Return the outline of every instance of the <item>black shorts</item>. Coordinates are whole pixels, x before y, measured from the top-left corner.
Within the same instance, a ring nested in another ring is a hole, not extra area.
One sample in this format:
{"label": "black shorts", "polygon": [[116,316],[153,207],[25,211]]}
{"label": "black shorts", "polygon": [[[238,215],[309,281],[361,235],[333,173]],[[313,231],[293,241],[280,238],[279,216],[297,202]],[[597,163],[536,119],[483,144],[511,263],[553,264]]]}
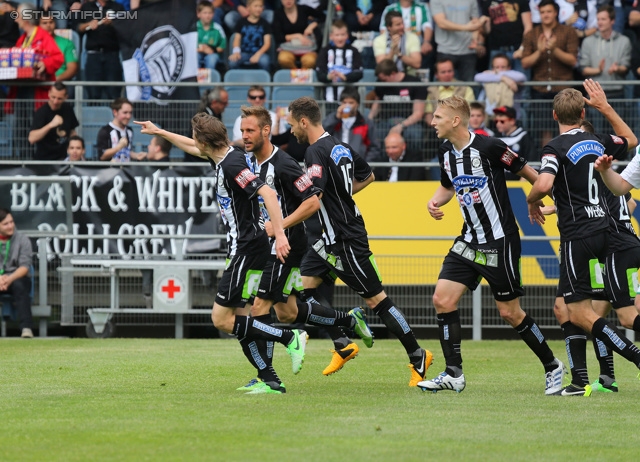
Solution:
{"label": "black shorts", "polygon": [[630,306],[634,306],[635,298],[640,287],[638,285],[638,270],[640,267],[640,245],[621,252],[617,252],[607,256],[605,266],[605,288],[607,292],[608,299],[614,309],[624,308]]}
{"label": "black shorts", "polygon": [[[302,276],[316,276],[323,277],[333,272],[349,287],[364,298],[371,298],[383,291],[382,281],[373,255],[366,238],[337,242],[327,247],[322,240],[318,240],[312,247],[303,261],[301,269]],[[313,251],[317,254],[314,256],[308,255]]]}
{"label": "black shorts", "polygon": [[269,260],[263,272],[259,287],[257,293],[257,297],[277,303],[281,302],[286,303],[289,296],[294,291],[299,293],[303,290],[300,272],[300,268],[281,263],[278,259],[272,256]]}
{"label": "black shorts", "polygon": [[605,230],[587,238],[563,242],[561,246],[560,272],[558,288],[566,303],[573,303],[588,299],[603,299],[604,289],[604,263],[606,258],[608,243],[608,231]]}
{"label": "black shorts", "polygon": [[323,279],[326,284],[333,284],[337,278],[337,276],[330,265],[328,265],[324,259],[310,246],[302,260],[300,267],[301,276],[315,277],[319,277]]}
{"label": "black shorts", "polygon": [[215,298],[215,303],[223,307],[236,308],[244,307],[252,298],[257,293],[261,280],[262,274],[269,256],[269,248],[265,247],[263,252],[259,252],[249,255],[235,255],[229,260],[218,285],[218,291]]}
{"label": "black shorts", "polygon": [[486,244],[473,244],[465,242],[461,237],[457,238],[444,260],[438,279],[445,279],[463,284],[471,290],[475,290],[483,278],[489,283],[496,301],[509,301],[524,295],[521,279],[520,268],[521,244],[518,234],[512,234]]}

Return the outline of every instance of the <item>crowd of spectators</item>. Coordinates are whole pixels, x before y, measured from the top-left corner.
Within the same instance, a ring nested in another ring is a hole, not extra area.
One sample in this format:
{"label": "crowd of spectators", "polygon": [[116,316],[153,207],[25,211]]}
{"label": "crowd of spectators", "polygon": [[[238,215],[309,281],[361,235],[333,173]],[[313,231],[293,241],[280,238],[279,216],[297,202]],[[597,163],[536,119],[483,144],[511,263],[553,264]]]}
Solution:
{"label": "crowd of spectators", "polygon": [[[391,132],[400,135],[411,151],[421,152],[422,160],[431,160],[436,141],[430,127],[432,109],[437,99],[458,93],[470,102],[482,102],[484,118],[480,133],[501,133],[494,108],[513,108],[516,126],[525,127],[536,146],[541,146],[555,134],[552,118],[546,116],[551,99],[566,86],[547,83],[592,78],[601,82],[619,113],[637,119],[637,108],[625,99],[632,95],[624,86],[624,80],[637,78],[640,67],[640,49],[637,35],[640,30],[640,4],[618,0],[442,0],[339,0],[338,20],[329,28],[328,45],[321,46],[328,0],[198,0],[192,5],[197,14],[198,66],[223,72],[237,68],[275,70],[300,68],[315,69],[318,81],[330,84],[321,92],[329,115],[342,121],[335,108],[344,106],[341,96],[344,86],[361,81],[367,62],[363,55],[369,51],[375,59],[374,75],[379,82],[396,83],[395,87],[377,85],[357,111],[366,125],[371,123],[374,140],[384,140]],[[37,23],[0,14],[0,45],[6,47],[17,45],[58,49],[60,53],[50,53],[38,71],[58,82],[79,78],[89,81],[123,82],[122,67],[117,35],[109,19],[87,21],[56,19],[45,16]],[[5,112],[15,99],[13,112],[34,122],[15,129],[14,138],[26,140],[16,144],[19,157],[30,150],[27,141],[37,146],[35,158],[43,158],[40,145],[63,141],[55,156],[64,156],[71,132],[68,118],[55,113],[51,93],[21,87],[9,90]],[[40,0],[33,6],[54,11],[125,11],[154,0],[127,1],[123,0],[72,1]],[[205,92],[201,109],[220,117],[230,99],[222,87]],[[123,86],[85,86],[87,99],[113,101],[122,96]],[[66,27],[85,37],[86,64],[80,69],[78,51],[72,41],[53,32]],[[37,99],[48,100],[46,116],[30,117],[37,105],[19,102]],[[0,13],[19,8],[15,2],[0,1]],[[403,83],[414,83],[428,79],[440,84],[423,88]],[[590,113],[597,130],[606,130],[605,121]],[[250,99],[265,91],[251,87],[248,103],[268,104]],[[370,42],[355,39],[367,31],[375,35]],[[376,158],[385,160],[381,141],[377,141]],[[282,115],[274,116],[274,125],[279,126]],[[74,96],[69,85],[65,98]],[[456,82],[477,82],[463,87]],[[525,108],[519,101],[531,100]],[[240,142],[236,132],[231,140]],[[524,82],[540,82],[532,87]],[[287,130],[274,130],[275,136]]]}

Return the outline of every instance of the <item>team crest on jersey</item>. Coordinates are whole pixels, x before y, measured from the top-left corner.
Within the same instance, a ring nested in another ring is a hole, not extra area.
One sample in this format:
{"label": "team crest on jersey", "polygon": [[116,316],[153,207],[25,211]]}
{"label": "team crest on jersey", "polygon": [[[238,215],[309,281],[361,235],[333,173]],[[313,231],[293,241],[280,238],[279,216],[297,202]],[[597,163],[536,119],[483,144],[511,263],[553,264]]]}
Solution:
{"label": "team crest on jersey", "polygon": [[509,148],[507,148],[507,149],[502,155],[500,161],[509,166],[511,166],[512,162],[518,157],[517,153],[516,153]]}
{"label": "team crest on jersey", "polygon": [[224,183],[224,176],[219,174],[218,173],[217,182],[219,188],[223,187]]}
{"label": "team crest on jersey", "polygon": [[244,189],[247,185],[254,181],[256,178],[255,174],[251,172],[249,168],[245,168],[247,169],[242,170],[235,178],[236,183],[242,188]]}
{"label": "team crest on jersey", "polygon": [[330,155],[336,166],[342,158],[346,158],[352,161],[353,160],[352,155],[349,149],[341,145],[337,145],[333,147]]}
{"label": "team crest on jersey", "polygon": [[471,164],[473,168],[479,168],[481,165],[481,159],[478,157],[473,157],[471,160]]}
{"label": "team crest on jersey", "polygon": [[483,177],[466,175],[462,175],[455,178],[452,182],[456,192],[457,198],[461,206],[469,206],[482,202],[479,191],[485,187],[487,183],[487,177]]}
{"label": "team crest on jersey", "polygon": [[316,178],[321,178],[322,176],[322,166],[317,164],[314,164],[307,168],[307,175],[311,178],[318,177]]}
{"label": "team crest on jersey", "polygon": [[294,183],[297,189],[301,192],[305,191],[307,189],[313,185],[312,181],[311,180],[307,174],[304,174],[297,179],[296,179]]}
{"label": "team crest on jersey", "polygon": [[580,159],[586,156],[591,155],[600,156],[604,154],[605,150],[603,145],[597,141],[593,140],[584,140],[573,145],[568,151],[566,156],[574,165],[578,163]]}
{"label": "team crest on jersey", "polygon": [[620,145],[624,144],[624,140],[622,138],[615,135],[610,135],[612,140],[615,144],[620,144]]}
{"label": "team crest on jersey", "polygon": [[266,184],[270,186],[271,187],[273,187],[274,183],[274,176],[272,175],[267,175],[266,178]]}

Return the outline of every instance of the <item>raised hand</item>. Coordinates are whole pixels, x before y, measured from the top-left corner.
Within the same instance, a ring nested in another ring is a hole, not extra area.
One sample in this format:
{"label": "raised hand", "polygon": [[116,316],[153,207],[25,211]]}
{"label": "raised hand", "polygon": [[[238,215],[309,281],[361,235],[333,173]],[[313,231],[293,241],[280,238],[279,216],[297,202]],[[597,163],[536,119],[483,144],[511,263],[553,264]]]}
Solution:
{"label": "raised hand", "polygon": [[139,121],[134,121],[133,123],[141,126],[141,134],[156,135],[161,131],[156,125],[155,126],[152,122],[148,121],[141,122]]}

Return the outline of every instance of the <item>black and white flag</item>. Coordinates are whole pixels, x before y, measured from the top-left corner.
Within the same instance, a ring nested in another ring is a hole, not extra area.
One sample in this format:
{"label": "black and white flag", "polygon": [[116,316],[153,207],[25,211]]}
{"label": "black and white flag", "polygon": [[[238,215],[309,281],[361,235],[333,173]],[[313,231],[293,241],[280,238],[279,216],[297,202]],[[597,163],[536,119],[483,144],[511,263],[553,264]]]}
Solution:
{"label": "black and white flag", "polygon": [[127,98],[132,101],[198,100],[199,94],[197,87],[177,87],[172,83],[181,82],[197,82],[197,48],[196,11],[195,7],[188,7],[178,0],[162,0],[155,2],[146,2],[138,9],[135,18],[114,20],[113,25],[117,32],[123,59],[124,78],[126,82],[135,82],[164,83],[159,85],[139,86],[127,86]]}

